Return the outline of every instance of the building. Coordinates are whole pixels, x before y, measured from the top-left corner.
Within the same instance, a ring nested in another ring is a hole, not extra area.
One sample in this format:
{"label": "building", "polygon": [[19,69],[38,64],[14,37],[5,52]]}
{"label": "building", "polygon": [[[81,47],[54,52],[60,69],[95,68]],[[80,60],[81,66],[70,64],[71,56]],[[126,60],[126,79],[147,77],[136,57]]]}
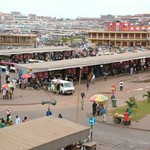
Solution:
{"label": "building", "polygon": [[89,31],[88,34],[88,39],[89,43],[92,43],[104,45],[108,45],[117,46],[115,45],[122,46],[143,46],[145,47],[150,45],[150,26],[132,26],[130,22],[126,22],[116,21],[114,22],[109,22],[108,25],[108,31]]}
{"label": "building", "polygon": [[9,34],[0,34],[0,48],[4,48],[7,49],[4,47],[10,47],[8,46],[13,47],[23,47],[21,46],[26,47],[34,47],[35,45],[37,36],[32,34],[11,34],[7,33]]}
{"label": "building", "polygon": [[129,22],[123,22],[117,21],[115,22],[109,22],[108,25],[108,30],[111,31],[128,31],[130,29],[131,25],[131,23]]}
{"label": "building", "polygon": [[114,20],[115,18],[115,16],[109,14],[107,15],[101,15],[101,20],[106,20],[106,21],[110,20]]}
{"label": "building", "polygon": [[141,22],[141,20],[138,24],[134,25],[130,22],[128,22],[124,21],[126,22],[116,21],[114,22],[109,22],[108,25],[108,30],[111,31],[145,31],[150,30],[150,26],[146,25],[142,25]]}
{"label": "building", "polygon": [[12,21],[12,17],[11,16],[9,13],[0,13],[0,20],[5,21],[5,20]]}
{"label": "building", "polygon": [[99,21],[100,19],[101,18],[88,17],[78,17],[77,20],[80,21]]}
{"label": "building", "polygon": [[27,21],[28,20],[28,16],[22,15],[14,15],[13,18],[14,21]]}
{"label": "building", "polygon": [[88,34],[88,39],[89,43],[101,44],[102,45],[108,45],[117,46],[115,45],[124,46],[136,46],[138,45],[143,46],[145,47],[150,45],[150,31],[89,31]]}
{"label": "building", "polygon": [[109,22],[108,25],[108,31],[89,31],[88,34],[88,41],[91,43],[99,44],[104,45],[108,45],[117,46],[115,45],[124,46],[145,46],[145,47],[150,45],[150,26],[132,26],[130,22],[124,22],[116,21],[114,22]]}
{"label": "building", "polygon": [[11,16],[20,15],[21,15],[21,12],[13,11],[15,12],[11,12]]}

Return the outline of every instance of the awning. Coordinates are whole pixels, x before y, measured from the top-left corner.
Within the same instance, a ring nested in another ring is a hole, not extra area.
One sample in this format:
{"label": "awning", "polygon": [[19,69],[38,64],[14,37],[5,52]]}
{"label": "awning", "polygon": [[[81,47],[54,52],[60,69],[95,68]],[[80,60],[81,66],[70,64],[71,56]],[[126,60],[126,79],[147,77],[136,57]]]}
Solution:
{"label": "awning", "polygon": [[26,64],[17,64],[16,67],[18,69],[29,71],[32,70],[33,73],[40,72],[50,71],[66,69],[73,68],[83,67],[90,66],[105,64],[113,63],[117,62],[121,62],[126,61],[138,59],[149,58],[150,56],[150,51],[143,51],[145,52],[134,53],[128,52],[130,53],[116,54],[112,55],[98,56],[93,57],[77,58],[64,60],[54,61],[38,63]]}
{"label": "awning", "polygon": [[62,46],[58,47],[45,47],[33,48],[25,49],[27,48],[18,49],[14,49],[4,50],[0,50],[0,55],[5,55],[20,54],[35,53],[39,53],[50,52],[56,52],[71,51],[75,49],[73,49],[68,47]]}
{"label": "awning", "polygon": [[70,121],[52,116],[48,117],[45,117],[37,119],[22,123],[19,125],[14,125],[0,129],[0,138],[1,144],[0,149],[5,150],[25,150],[29,149],[36,150],[56,150],[67,146],[83,140],[87,138],[90,132],[90,128],[79,124],[74,123]]}

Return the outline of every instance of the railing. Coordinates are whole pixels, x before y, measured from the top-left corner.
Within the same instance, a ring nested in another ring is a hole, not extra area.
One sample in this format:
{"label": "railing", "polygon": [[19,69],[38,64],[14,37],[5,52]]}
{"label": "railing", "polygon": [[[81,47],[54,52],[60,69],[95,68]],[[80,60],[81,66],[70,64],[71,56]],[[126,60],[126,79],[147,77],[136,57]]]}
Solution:
{"label": "railing", "polygon": [[108,38],[113,39],[126,39],[129,40],[127,39],[141,40],[150,40],[150,38],[142,37],[126,37],[116,36],[118,37],[112,36],[103,36],[105,37],[101,36],[89,36],[89,38],[91,38],[98,39],[96,38],[101,39],[110,39]]}

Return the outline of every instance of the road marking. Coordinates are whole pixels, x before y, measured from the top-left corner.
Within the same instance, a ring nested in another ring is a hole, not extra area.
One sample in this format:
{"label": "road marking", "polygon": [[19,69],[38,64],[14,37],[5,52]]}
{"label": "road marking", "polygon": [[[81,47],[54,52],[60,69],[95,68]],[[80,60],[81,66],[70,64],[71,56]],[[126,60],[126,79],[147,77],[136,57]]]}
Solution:
{"label": "road marking", "polygon": [[150,88],[150,86],[146,86],[145,88]]}
{"label": "road marking", "polygon": [[110,147],[117,150],[135,150],[138,148],[136,147],[128,144],[122,143],[118,143],[108,140],[100,139],[98,139],[96,140],[99,145],[103,146]]}
{"label": "road marking", "polygon": [[142,88],[137,88],[139,89],[135,89],[132,91],[141,91],[145,89]]}

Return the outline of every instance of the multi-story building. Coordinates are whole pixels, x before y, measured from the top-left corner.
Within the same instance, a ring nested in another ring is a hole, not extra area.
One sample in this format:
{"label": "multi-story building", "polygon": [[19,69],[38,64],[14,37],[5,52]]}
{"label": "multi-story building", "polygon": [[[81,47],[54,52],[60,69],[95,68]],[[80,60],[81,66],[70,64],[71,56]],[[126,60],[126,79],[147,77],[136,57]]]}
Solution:
{"label": "multi-story building", "polygon": [[0,13],[0,20],[5,21],[6,20],[11,21],[12,19],[11,15],[8,13]]}
{"label": "multi-story building", "polygon": [[24,15],[14,15],[13,18],[14,21],[27,21],[28,20],[28,16]]}
{"label": "multi-story building", "polygon": [[36,35],[26,34],[0,34],[0,47],[1,49],[7,47],[14,47],[12,48],[16,47],[14,48],[19,47],[34,47],[36,43],[36,39],[37,37]]}
{"label": "multi-story building", "polygon": [[88,34],[88,41],[91,43],[106,45],[106,44],[109,45],[116,46],[114,45],[127,46],[136,46],[140,45],[143,46],[147,47],[145,46],[150,46],[150,31],[89,31]]}
{"label": "multi-story building", "polygon": [[106,45],[106,44],[108,45],[117,46],[115,45],[126,46],[149,46],[150,44],[150,26],[131,26],[131,23],[129,22],[122,22],[118,21],[116,22],[110,22],[108,23],[108,27],[107,31],[89,31],[88,38],[89,36],[89,42],[92,43]]}

